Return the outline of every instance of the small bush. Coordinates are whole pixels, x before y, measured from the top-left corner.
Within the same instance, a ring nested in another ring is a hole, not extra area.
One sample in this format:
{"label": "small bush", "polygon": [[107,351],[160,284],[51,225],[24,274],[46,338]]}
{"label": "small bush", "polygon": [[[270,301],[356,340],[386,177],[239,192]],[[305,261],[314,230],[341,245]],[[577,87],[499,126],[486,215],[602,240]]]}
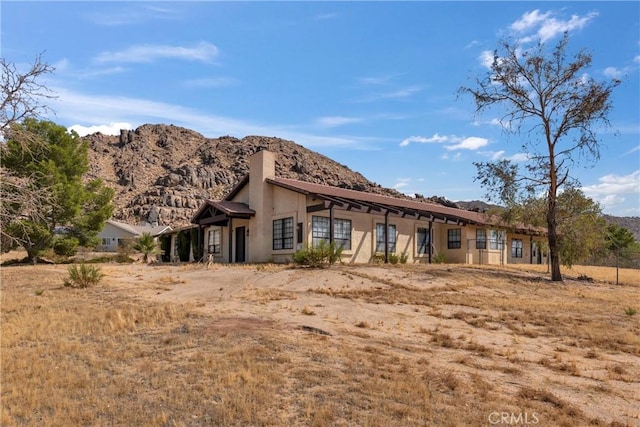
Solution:
{"label": "small bush", "polygon": [[100,269],[100,268],[90,265],[82,264],[78,265],[73,265],[68,268],[69,277],[64,282],[64,287],[84,288],[98,284],[104,276]]}
{"label": "small bush", "polygon": [[632,316],[636,314],[637,312],[637,310],[631,307],[629,307],[624,310],[624,311],[627,316]]}
{"label": "small bush", "polygon": [[432,258],[432,262],[436,264],[439,264],[446,263],[446,257],[444,253],[440,253],[438,254]]}
{"label": "small bush", "polygon": [[297,264],[317,268],[327,265],[332,265],[339,261],[343,251],[342,247],[338,246],[335,242],[329,243],[325,240],[321,240],[317,246],[313,246],[297,251],[293,256],[293,261]]}
{"label": "small bush", "polygon": [[76,255],[79,244],[79,240],[74,237],[64,237],[55,239],[53,246],[54,253],[57,255],[70,257]]}

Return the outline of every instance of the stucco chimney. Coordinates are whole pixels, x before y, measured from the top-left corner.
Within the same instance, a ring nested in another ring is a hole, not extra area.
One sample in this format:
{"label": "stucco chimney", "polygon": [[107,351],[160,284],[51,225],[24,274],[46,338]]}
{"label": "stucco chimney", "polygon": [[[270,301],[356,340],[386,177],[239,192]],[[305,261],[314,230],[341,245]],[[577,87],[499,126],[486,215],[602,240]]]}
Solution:
{"label": "stucco chimney", "polygon": [[271,185],[266,183],[266,178],[275,178],[275,153],[266,150],[262,150],[255,153],[250,157],[249,162],[250,173],[249,180],[249,201],[250,206],[256,213],[252,221],[250,234],[252,250],[249,253],[249,262],[257,262],[264,259],[272,250],[272,232],[273,190]]}

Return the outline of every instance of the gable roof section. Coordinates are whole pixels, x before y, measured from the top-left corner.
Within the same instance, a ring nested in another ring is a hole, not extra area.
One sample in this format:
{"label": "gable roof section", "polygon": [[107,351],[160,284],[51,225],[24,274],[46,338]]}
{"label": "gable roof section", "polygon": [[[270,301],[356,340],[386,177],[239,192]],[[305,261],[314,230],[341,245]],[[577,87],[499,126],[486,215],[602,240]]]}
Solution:
{"label": "gable roof section", "polygon": [[202,225],[225,220],[229,218],[249,218],[255,215],[255,211],[249,208],[246,204],[227,200],[217,201],[207,200],[197,211],[192,218],[191,222],[200,224]]}

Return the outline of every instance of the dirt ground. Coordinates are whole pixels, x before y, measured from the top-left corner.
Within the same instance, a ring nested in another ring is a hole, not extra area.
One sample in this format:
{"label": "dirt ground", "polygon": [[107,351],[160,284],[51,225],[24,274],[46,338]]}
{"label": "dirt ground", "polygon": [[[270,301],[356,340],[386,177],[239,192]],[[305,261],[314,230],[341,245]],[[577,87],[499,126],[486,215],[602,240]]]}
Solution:
{"label": "dirt ground", "polygon": [[[218,318],[217,327],[226,329],[251,328],[264,324],[293,331],[300,328],[329,334],[335,340],[365,341],[393,347],[406,356],[407,349],[415,349],[415,359],[425,356],[420,350],[428,342],[437,342],[434,336],[455,342],[443,345],[448,351],[438,353],[435,364],[445,370],[482,372],[483,379],[507,395],[516,393],[524,386],[537,390],[552,388],[557,396],[576,406],[589,417],[640,427],[640,340],[632,340],[630,351],[593,355],[573,338],[538,332],[534,328],[555,328],[559,318],[531,320],[540,301],[527,304],[526,299],[538,297],[550,304],[566,305],[567,315],[571,316],[573,300],[553,301],[554,286],[562,286],[562,298],[572,295],[584,296],[584,290],[593,291],[597,299],[621,289],[610,284],[582,282],[568,278],[563,285],[555,285],[535,273],[515,270],[476,269],[457,266],[400,267],[386,266],[336,266],[326,269],[301,269],[272,265],[235,266],[215,265],[208,267],[198,264],[179,266],[146,266],[107,268],[109,283],[153,300],[188,303],[200,310]],[[520,287],[509,288],[509,280],[515,277],[529,279],[535,287],[523,302]],[[501,319],[501,311],[510,310],[508,301],[513,297],[513,309],[527,312],[523,319]],[[633,297],[628,303],[640,307],[640,273],[629,294]],[[621,307],[616,319],[634,321],[637,334],[640,318],[626,319]],[[425,295],[425,300],[402,295],[403,290]],[[438,300],[437,295],[457,294],[459,298]],[[506,306],[490,308],[495,296]],[[519,369],[515,378],[505,379],[511,369]],[[492,286],[496,274],[500,276],[501,284]],[[463,270],[465,275],[453,275],[455,269]],[[607,319],[614,335],[615,322]],[[611,393],[597,393],[598,389],[610,389]],[[484,353],[490,355],[489,359],[474,356]],[[492,277],[485,282],[480,278],[486,274]]]}
{"label": "dirt ground", "polygon": [[[432,369],[443,372],[452,372],[463,381],[482,381],[497,401],[510,402],[513,396],[550,403],[563,410],[570,419],[573,410],[580,420],[596,420],[611,425],[640,426],[640,314],[632,315],[632,308],[640,309],[640,276],[631,271],[624,286],[617,286],[607,282],[570,279],[561,284],[553,284],[540,272],[517,269],[441,265],[419,266],[335,266],[325,269],[307,269],[278,265],[252,265],[240,266],[191,264],[175,265],[101,265],[105,275],[103,287],[134,299],[178,304],[206,315],[211,321],[210,327],[225,332],[258,329],[286,331],[292,335],[319,334],[334,342],[381,349],[418,364],[427,359]],[[554,421],[536,413],[535,418],[519,424],[556,425]],[[4,290],[16,276],[7,267],[2,276]],[[63,275],[65,266],[41,266],[54,274]],[[496,414],[514,413],[515,408],[506,404],[504,408],[495,407]],[[492,425],[491,412],[483,417]]]}

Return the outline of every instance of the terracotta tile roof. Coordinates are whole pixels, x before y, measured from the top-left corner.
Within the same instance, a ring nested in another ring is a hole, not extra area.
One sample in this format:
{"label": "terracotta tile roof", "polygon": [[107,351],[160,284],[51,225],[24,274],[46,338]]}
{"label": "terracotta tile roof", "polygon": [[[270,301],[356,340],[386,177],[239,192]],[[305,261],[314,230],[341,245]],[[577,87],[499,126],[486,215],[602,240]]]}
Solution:
{"label": "terracotta tile roof", "polygon": [[266,180],[272,184],[304,194],[311,195],[327,200],[334,198],[338,201],[353,202],[356,206],[359,202],[367,206],[376,206],[387,209],[398,210],[404,213],[416,213],[425,216],[429,216],[446,221],[455,221],[474,224],[490,224],[490,218],[486,215],[481,213],[443,206],[438,204],[409,199],[404,199],[330,186],[277,177]]}

